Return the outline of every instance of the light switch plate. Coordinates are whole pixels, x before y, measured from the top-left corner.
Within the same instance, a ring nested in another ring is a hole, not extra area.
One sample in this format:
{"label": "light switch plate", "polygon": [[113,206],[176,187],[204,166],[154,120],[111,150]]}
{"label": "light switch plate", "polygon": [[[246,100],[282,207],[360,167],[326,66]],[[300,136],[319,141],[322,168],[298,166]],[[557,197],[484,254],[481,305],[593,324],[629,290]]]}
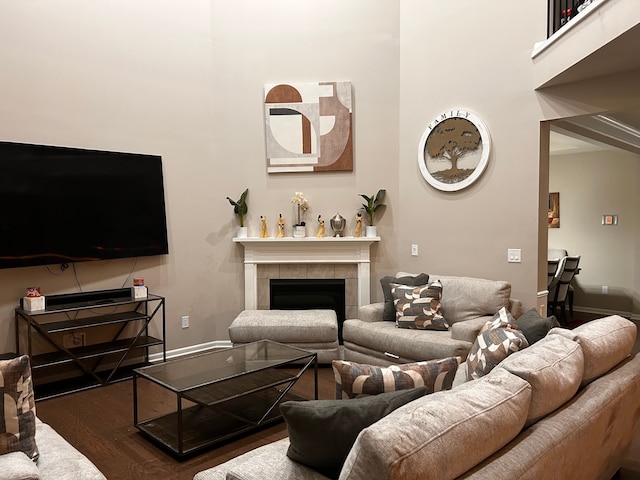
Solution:
{"label": "light switch plate", "polygon": [[508,262],[511,263],[521,263],[521,249],[508,249]]}

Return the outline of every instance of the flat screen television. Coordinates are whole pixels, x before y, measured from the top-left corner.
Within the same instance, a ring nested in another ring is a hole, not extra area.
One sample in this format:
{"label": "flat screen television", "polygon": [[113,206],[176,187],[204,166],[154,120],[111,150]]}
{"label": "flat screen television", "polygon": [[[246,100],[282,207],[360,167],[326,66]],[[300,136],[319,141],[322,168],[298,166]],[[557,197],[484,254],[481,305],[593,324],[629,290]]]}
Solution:
{"label": "flat screen television", "polygon": [[20,267],[167,254],[168,248],[162,158],[156,155],[90,150],[75,148],[4,142],[0,142],[0,268]]}

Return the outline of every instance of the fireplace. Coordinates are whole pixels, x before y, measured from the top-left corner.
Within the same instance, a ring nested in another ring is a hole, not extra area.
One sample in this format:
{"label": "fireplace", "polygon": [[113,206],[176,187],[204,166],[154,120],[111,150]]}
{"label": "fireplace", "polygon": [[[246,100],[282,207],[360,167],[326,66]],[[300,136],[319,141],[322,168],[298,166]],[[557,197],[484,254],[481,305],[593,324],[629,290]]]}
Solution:
{"label": "fireplace", "polygon": [[270,309],[296,310],[311,309],[330,309],[336,312],[338,324],[338,335],[340,343],[342,343],[342,325],[346,317],[345,279],[325,278],[318,279],[310,278],[303,279],[297,278],[293,279],[270,279],[269,286]]}
{"label": "fireplace", "polygon": [[270,309],[270,279],[340,279],[344,281],[345,303],[346,318],[357,318],[359,307],[370,303],[370,246],[380,241],[380,237],[345,237],[265,238],[250,237],[246,238],[234,238],[233,242],[242,244],[244,248],[244,265],[245,309]]}

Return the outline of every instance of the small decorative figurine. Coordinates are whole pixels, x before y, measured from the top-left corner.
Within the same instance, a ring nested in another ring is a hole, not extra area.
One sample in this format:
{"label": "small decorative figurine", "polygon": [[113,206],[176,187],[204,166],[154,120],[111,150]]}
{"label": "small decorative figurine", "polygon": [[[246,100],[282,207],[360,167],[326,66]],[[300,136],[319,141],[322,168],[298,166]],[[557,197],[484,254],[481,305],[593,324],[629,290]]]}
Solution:
{"label": "small decorative figurine", "polygon": [[285,222],[284,218],[281,213],[280,215],[279,213],[278,224],[278,232],[276,236],[276,238],[284,238]]}
{"label": "small decorative figurine", "polygon": [[268,236],[266,220],[266,217],[261,215],[260,217],[261,223],[260,239],[261,238],[267,238]]}
{"label": "small decorative figurine", "polygon": [[354,237],[362,237],[362,214],[358,211],[356,218],[356,224],[355,228]]}
{"label": "small decorative figurine", "polygon": [[321,219],[321,215],[318,215],[318,230],[316,236],[317,238],[321,238],[325,237],[325,229],[324,220]]}

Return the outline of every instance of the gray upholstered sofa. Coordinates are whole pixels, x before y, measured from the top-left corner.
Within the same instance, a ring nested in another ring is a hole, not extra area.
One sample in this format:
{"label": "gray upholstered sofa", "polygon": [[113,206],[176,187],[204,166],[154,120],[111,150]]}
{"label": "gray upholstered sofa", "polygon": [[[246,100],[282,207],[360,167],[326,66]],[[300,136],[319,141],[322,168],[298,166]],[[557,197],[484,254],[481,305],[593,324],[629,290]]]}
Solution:
{"label": "gray upholstered sofa", "polygon": [[[361,363],[369,363],[384,365],[457,356],[466,358],[481,327],[497,312],[503,307],[507,308],[514,318],[518,318],[522,310],[521,301],[511,298],[511,284],[505,281],[497,281],[478,278],[429,274],[429,281],[441,280],[442,288],[441,312],[451,327],[446,331],[397,329],[394,321],[383,321],[384,302],[364,306],[359,309],[359,319],[347,319],[343,324],[344,359]],[[396,277],[407,277],[413,274],[399,272]]]}
{"label": "gray upholstered sofa", "polygon": [[[516,478],[520,480],[551,478],[610,479],[618,469],[640,421],[640,355],[629,356],[638,332],[635,324],[617,315],[596,320],[572,330],[554,328],[543,338],[529,347],[510,355],[486,375],[477,380],[467,381],[451,389],[423,396],[397,409],[360,432],[347,456],[339,476],[340,480],[413,479],[497,479]],[[290,440],[286,438],[255,450],[195,475],[194,480],[301,480],[327,480],[320,473],[290,459],[286,454]]]}
{"label": "gray upholstered sofa", "polygon": [[35,439],[39,454],[37,462],[33,462],[29,457],[22,452],[14,452],[0,455],[0,479],[33,480],[106,480],[105,476],[96,468],[92,462],[70,444],[52,428],[47,424],[42,422],[36,416]]}

